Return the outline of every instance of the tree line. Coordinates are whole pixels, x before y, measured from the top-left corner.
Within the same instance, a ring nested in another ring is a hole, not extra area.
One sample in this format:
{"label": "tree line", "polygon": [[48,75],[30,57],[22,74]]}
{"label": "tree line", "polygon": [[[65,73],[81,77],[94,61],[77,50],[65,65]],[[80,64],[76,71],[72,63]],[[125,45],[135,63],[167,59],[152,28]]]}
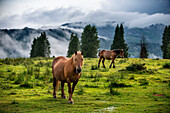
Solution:
{"label": "tree line", "polygon": [[[73,40],[72,36],[73,34],[71,35],[70,40],[70,41],[68,49],[67,56],[71,56],[74,52],[73,50],[78,50],[80,49],[76,49],[79,48],[84,51],[84,57],[88,57],[95,58],[97,54],[98,50],[100,47],[100,43],[97,30],[95,26],[88,25],[84,28],[81,38],[81,42],[80,40],[81,45],[78,47],[74,45],[73,47],[72,44],[75,39]],[[116,49],[124,49],[124,56],[126,57],[130,56],[128,54],[128,48],[126,42],[125,44],[124,35],[124,29],[122,23],[119,28],[119,25],[117,25],[115,32],[115,33],[112,45],[111,46],[111,50]],[[75,43],[79,44],[78,42]],[[78,37],[73,37],[76,38]],[[76,48],[74,48],[75,46]]]}
{"label": "tree line", "polygon": [[[100,43],[97,30],[95,26],[87,25],[84,29],[81,38],[80,42],[78,37],[77,34],[72,33],[71,35],[67,53],[67,56],[70,57],[75,51],[82,50],[84,51],[84,57],[96,58],[94,57],[96,57],[100,47]],[[50,44],[47,37],[45,32],[43,32],[39,37],[35,38],[34,38],[30,54],[30,57],[39,57],[37,56],[45,57],[49,57],[51,53],[50,46]],[[130,56],[128,53],[128,46],[125,41],[124,36],[124,28],[122,24],[120,26],[118,25],[116,26],[115,33],[113,39],[113,41],[110,48],[111,50],[116,49],[123,49],[124,51],[124,57],[128,57]],[[162,39],[162,44],[161,49],[163,53],[163,58],[166,59],[170,59],[170,25],[169,25],[165,27]],[[149,53],[148,53],[147,49],[146,38],[143,36],[140,42],[140,48],[141,46],[140,54],[140,58],[147,58]]]}

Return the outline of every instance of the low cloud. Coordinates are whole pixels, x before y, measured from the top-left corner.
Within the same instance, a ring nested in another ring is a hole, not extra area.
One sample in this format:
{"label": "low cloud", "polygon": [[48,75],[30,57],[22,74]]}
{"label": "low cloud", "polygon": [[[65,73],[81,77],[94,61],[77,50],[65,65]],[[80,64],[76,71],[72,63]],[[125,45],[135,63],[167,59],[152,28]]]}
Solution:
{"label": "low cloud", "polygon": [[1,55],[0,58],[11,57],[28,57],[28,54],[29,48],[26,49],[25,47],[25,50],[23,46],[28,46],[25,44],[22,43],[24,42],[20,42],[11,38],[9,35],[5,34],[3,35],[1,35],[0,41],[1,47],[0,51]]}
{"label": "low cloud", "polygon": [[[10,57],[14,58],[19,57],[29,57],[30,55],[31,46],[34,38],[40,36],[40,34],[35,32],[34,32],[28,36],[24,37],[23,35],[23,39],[19,41],[18,41],[7,34],[1,31],[0,32],[0,58],[5,58]],[[51,49],[51,56],[66,56],[67,52],[68,46],[69,41],[67,39],[69,38],[70,34],[71,33],[65,32],[66,36],[67,37],[57,37],[61,39],[59,40],[49,35],[47,35],[48,39],[50,43]],[[15,32],[14,34],[11,35],[15,35]]]}
{"label": "low cloud", "polygon": [[126,26],[131,27],[144,27],[148,26],[152,24],[161,23],[166,25],[170,24],[169,18],[170,20],[170,14],[157,13],[155,14],[150,15],[146,13],[132,12],[125,12],[119,11],[113,12],[109,11],[109,12],[101,10],[98,10],[87,13],[81,11],[75,8],[57,8],[53,10],[45,10],[41,9],[34,11],[30,13],[25,13],[21,15],[14,15],[0,18],[0,28],[22,28],[26,27],[39,28],[43,26],[58,26],[64,23],[71,22],[83,22],[94,23],[97,25],[101,25],[105,23],[103,22],[110,21],[117,21],[115,22],[120,23],[124,22]]}
{"label": "low cloud", "polygon": [[48,36],[49,41],[51,46],[51,55],[54,56],[66,56],[68,47],[68,43],[70,43],[66,40],[56,40],[55,38],[51,37]]}

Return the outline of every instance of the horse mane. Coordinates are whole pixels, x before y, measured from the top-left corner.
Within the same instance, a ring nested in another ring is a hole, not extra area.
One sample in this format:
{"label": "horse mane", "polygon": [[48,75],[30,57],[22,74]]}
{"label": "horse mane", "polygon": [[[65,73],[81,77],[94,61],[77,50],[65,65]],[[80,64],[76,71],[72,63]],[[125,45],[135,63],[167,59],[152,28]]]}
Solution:
{"label": "horse mane", "polygon": [[114,49],[113,52],[117,53],[115,54],[120,54],[122,51],[122,49]]}
{"label": "horse mane", "polygon": [[[71,57],[71,58],[75,57],[75,52]],[[81,52],[79,51],[77,51],[77,54],[81,54]]]}

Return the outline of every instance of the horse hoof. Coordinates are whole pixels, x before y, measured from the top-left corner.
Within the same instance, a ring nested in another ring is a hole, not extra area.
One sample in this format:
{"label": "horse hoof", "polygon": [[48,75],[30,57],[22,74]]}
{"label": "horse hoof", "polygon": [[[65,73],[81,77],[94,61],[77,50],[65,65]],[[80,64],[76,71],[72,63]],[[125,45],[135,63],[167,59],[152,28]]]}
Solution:
{"label": "horse hoof", "polygon": [[67,99],[67,97],[65,96],[63,96],[62,99]]}
{"label": "horse hoof", "polygon": [[74,102],[72,101],[68,101],[69,104],[74,104]]}
{"label": "horse hoof", "polygon": [[115,68],[115,66],[112,67]]}
{"label": "horse hoof", "polygon": [[53,96],[53,98],[57,98],[57,96]]}

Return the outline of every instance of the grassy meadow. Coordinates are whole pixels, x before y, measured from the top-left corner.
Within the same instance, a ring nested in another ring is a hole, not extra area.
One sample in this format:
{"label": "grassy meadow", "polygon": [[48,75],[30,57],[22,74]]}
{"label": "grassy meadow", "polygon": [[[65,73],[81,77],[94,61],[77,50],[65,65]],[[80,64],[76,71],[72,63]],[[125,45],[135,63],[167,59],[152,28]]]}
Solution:
{"label": "grassy meadow", "polygon": [[[98,58],[88,58],[84,59],[84,63],[81,77],[75,89],[73,96],[74,104],[68,104],[68,100],[61,98],[61,90],[57,91],[58,98],[56,99],[52,98],[53,87],[52,86],[52,71],[51,66],[53,58],[17,58],[15,59],[0,59],[0,112],[4,113],[17,112],[25,112],[23,113],[32,112],[88,112],[133,112],[131,113],[142,112],[148,113],[152,112],[154,113],[158,112],[162,113],[166,113],[170,112],[170,60],[166,59],[153,59],[123,58],[125,59],[118,58],[115,60],[115,64],[116,68],[109,69],[110,61],[107,60],[105,61],[106,69],[104,69],[101,63],[100,69],[97,68]],[[65,84],[65,93],[68,99],[68,94],[67,84]]]}

